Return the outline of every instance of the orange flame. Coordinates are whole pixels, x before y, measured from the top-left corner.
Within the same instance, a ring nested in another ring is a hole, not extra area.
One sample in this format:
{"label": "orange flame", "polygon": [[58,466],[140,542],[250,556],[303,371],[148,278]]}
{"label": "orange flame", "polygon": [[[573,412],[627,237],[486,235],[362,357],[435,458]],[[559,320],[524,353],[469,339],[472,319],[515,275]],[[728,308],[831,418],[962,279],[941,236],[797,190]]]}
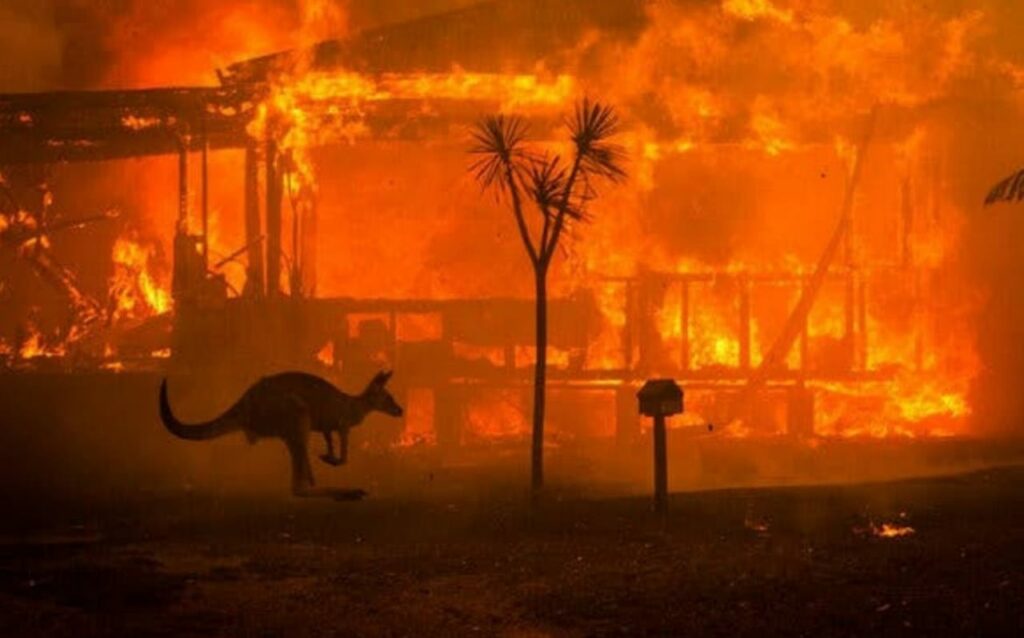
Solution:
{"label": "orange flame", "polygon": [[114,271],[110,284],[110,295],[114,303],[113,318],[117,320],[128,319],[143,319],[168,312],[171,307],[171,297],[169,291],[158,283],[151,271],[151,260],[156,252],[152,246],[147,247],[133,239],[122,237],[115,241],[112,252]]}
{"label": "orange flame", "polygon": [[917,532],[913,527],[890,523],[884,523],[879,526],[872,524],[870,528],[873,535],[882,538],[898,538],[912,535]]}
{"label": "orange flame", "polygon": [[[319,189],[311,149],[322,144],[363,140],[372,132],[372,116],[389,101],[413,101],[410,117],[444,117],[440,101],[476,100],[480,109],[562,114],[584,85],[609,97],[635,126],[623,136],[633,182],[623,193],[594,202],[595,223],[572,248],[581,267],[557,283],[563,290],[591,287],[603,319],[600,333],[585,354],[586,369],[617,369],[638,358],[626,348],[627,306],[621,284],[602,282],[603,275],[632,276],[644,270],[673,274],[783,272],[808,275],[834,221],[832,216],[857,149],[845,127],[879,103],[913,107],[939,102],[982,63],[974,43],[987,16],[974,10],[946,18],[911,7],[903,20],[859,20],[824,9],[831,3],[796,3],[783,0],[724,0],[705,10],[651,2],[649,25],[627,49],[614,51],[617,59],[552,76],[469,72],[377,74],[311,72],[305,59],[273,78],[248,132],[255,139],[276,138],[295,188]],[[866,340],[864,359],[849,366],[872,381],[809,383],[817,398],[816,435],[850,437],[969,435],[967,390],[978,369],[971,326],[964,319],[974,308],[940,306],[938,294],[923,284],[918,291],[880,299],[871,288],[864,319],[856,318],[857,336]],[[914,227],[903,269],[941,275],[955,255],[964,215],[940,192],[912,191],[907,208],[929,209],[931,215],[903,211],[894,194],[900,185],[873,174],[861,188],[853,241],[836,268],[870,272],[897,263],[893,221],[907,216]],[[734,293],[703,282],[692,289],[689,326],[680,326],[680,295],[669,296],[655,311],[654,325],[664,349],[676,352],[686,339],[689,358],[668,357],[675,366],[709,372],[741,366],[738,310]],[[147,316],[168,310],[170,298],[149,273],[151,252],[127,239],[130,247],[115,248],[118,316]],[[844,351],[848,320],[835,290],[827,290],[808,319],[806,361],[795,346],[785,363],[791,371]],[[924,183],[925,161],[939,146],[927,128],[910,131],[877,161],[915,184]],[[487,403],[469,409],[470,432],[493,438],[522,434],[522,416],[512,400]],[[214,46],[217,60],[259,46],[253,55],[278,48],[285,39],[265,20],[253,45],[245,37]],[[780,329],[768,312],[751,318],[750,363],[755,367]],[[503,350],[455,343],[455,356],[497,367],[510,365]],[[714,225],[725,226],[731,214],[744,235],[693,258]],[[737,182],[727,191],[701,191],[707,166]],[[310,34],[326,3],[304,1],[303,33]],[[1024,72],[1010,63],[992,64],[998,74],[1021,83]],[[528,346],[514,349],[512,366],[528,366],[534,356]],[[658,211],[652,201],[659,189],[670,192],[673,209]],[[726,430],[728,436],[753,436],[755,424],[738,422]],[[784,319],[795,301],[792,294],[772,309]],[[192,75],[193,59],[209,63],[211,51],[190,55],[185,75]],[[456,296],[481,289],[455,283],[444,293]],[[927,326],[929,311],[946,317],[942,330]],[[763,50],[779,51],[768,72],[762,66]],[[153,124],[149,120],[126,118],[123,126],[142,129]],[[569,354],[553,351],[553,367],[569,365]],[[414,239],[389,232],[388,242],[400,246]],[[746,83],[736,69],[749,67],[756,82]],[[243,26],[261,21],[230,10]],[[450,204],[439,195],[434,209],[448,213]],[[326,365],[334,356],[325,347],[316,356]],[[404,169],[397,162],[386,167],[388,178]],[[787,69],[786,82],[774,76],[779,66]],[[402,278],[424,282],[421,271]],[[159,69],[174,66],[162,54]],[[334,281],[334,291],[350,282]]]}

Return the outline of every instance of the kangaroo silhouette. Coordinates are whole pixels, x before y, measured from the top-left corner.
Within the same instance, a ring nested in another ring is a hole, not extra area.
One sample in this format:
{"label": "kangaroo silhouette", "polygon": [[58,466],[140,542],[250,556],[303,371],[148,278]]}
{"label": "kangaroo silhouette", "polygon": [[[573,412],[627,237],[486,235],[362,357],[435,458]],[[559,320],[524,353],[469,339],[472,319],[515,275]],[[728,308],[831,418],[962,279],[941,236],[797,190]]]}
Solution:
{"label": "kangaroo silhouette", "polygon": [[[176,418],[169,403],[166,378],[161,384],[159,400],[161,419],[167,431],[180,438],[193,441],[208,440],[239,431],[244,432],[251,444],[262,438],[277,438],[284,442],[289,452],[292,468],[292,492],[298,496],[324,495],[339,498],[360,498],[366,494],[361,490],[335,490],[317,491],[308,456],[308,440],[311,432],[322,433],[327,452],[319,457],[327,464],[338,466],[347,461],[349,431],[362,423],[368,414],[375,411],[400,418],[404,411],[385,387],[393,372],[383,371],[374,376],[361,394],[354,396],[346,394],[324,379],[307,373],[288,372],[262,378],[250,387],[237,402],[216,418],[202,423],[186,424]],[[339,455],[334,455],[333,434],[339,434]]]}

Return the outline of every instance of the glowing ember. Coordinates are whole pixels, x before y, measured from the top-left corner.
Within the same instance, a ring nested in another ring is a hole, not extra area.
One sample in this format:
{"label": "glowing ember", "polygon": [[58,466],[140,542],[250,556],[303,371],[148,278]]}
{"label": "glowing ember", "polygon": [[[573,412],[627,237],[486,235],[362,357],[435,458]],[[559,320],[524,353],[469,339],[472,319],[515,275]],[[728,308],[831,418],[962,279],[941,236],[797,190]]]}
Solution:
{"label": "glowing ember", "polygon": [[37,358],[50,358],[61,357],[66,354],[66,348],[61,344],[49,344],[44,341],[43,337],[38,330],[31,328],[31,332],[28,336],[22,343],[19,350],[19,358],[26,360]]}
{"label": "glowing ember", "polygon": [[897,538],[912,535],[916,533],[915,529],[909,526],[890,523],[884,523],[879,526],[872,524],[870,528],[873,535],[882,538]]}
{"label": "glowing ember", "polygon": [[163,122],[160,118],[152,117],[140,117],[133,115],[123,116],[121,122],[124,127],[135,131],[139,131],[160,126]]}
{"label": "glowing ember", "polygon": [[328,342],[316,353],[316,358],[319,362],[328,367],[333,367],[335,363],[334,340]]}
{"label": "glowing ember", "polygon": [[405,427],[397,444],[398,447],[410,447],[436,444],[436,431],[433,425],[435,413],[435,402],[433,393],[426,390],[414,389],[407,394],[405,406]]}

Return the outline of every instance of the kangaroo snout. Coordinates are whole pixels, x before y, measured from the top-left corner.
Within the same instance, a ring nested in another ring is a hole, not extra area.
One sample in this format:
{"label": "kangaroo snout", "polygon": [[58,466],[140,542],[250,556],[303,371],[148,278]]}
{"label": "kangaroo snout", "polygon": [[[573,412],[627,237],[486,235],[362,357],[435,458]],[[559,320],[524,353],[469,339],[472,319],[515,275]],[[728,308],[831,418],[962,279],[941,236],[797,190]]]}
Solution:
{"label": "kangaroo snout", "polygon": [[393,403],[386,409],[386,413],[391,416],[396,417],[403,417],[404,412],[403,408],[395,402],[391,402]]}

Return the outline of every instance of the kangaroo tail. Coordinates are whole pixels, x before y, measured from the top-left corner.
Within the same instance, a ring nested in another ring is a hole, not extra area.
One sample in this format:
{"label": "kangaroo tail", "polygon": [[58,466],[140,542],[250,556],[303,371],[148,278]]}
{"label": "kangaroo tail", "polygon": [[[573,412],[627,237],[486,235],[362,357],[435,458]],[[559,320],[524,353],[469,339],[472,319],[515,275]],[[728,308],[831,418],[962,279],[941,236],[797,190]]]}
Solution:
{"label": "kangaroo tail", "polygon": [[164,425],[169,432],[182,439],[194,441],[212,439],[240,429],[240,425],[234,415],[235,407],[230,409],[220,416],[204,423],[192,424],[186,424],[178,420],[173,413],[168,398],[166,378],[161,385],[159,398],[160,402],[160,415]]}

